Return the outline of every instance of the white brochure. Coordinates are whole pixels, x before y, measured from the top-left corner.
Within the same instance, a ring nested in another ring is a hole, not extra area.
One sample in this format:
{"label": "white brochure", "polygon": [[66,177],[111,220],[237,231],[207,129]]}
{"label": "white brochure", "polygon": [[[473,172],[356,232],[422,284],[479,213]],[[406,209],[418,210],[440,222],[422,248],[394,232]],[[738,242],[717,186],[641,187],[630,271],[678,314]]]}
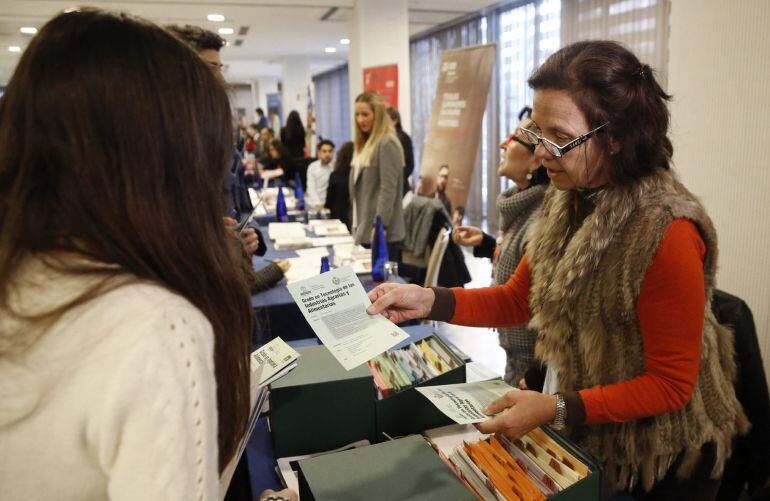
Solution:
{"label": "white brochure", "polygon": [[435,386],[419,387],[415,388],[426,397],[440,410],[451,419],[460,424],[471,424],[486,421],[491,417],[484,414],[483,409],[497,399],[510,391],[515,389],[503,381],[494,380],[469,383]]}
{"label": "white brochure", "polygon": [[345,266],[305,280],[287,285],[289,291],[316,335],[347,371],[353,369],[408,338],[408,334],[381,315],[370,316],[365,310],[371,303],[352,267]]}
{"label": "white brochure", "polygon": [[261,376],[258,381],[260,385],[270,384],[272,378],[299,358],[299,353],[282,340],[280,337],[276,337],[255,351],[251,355],[251,371],[255,372],[261,367]]}

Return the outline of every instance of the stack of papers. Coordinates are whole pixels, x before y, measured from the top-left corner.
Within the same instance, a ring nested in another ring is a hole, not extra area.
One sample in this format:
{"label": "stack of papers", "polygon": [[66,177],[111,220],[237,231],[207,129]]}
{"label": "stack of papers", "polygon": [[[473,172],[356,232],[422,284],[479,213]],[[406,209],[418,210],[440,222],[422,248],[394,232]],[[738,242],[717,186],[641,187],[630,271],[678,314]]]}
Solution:
{"label": "stack of papers", "polygon": [[275,242],[274,248],[278,251],[291,250],[295,250],[309,248],[313,246],[313,242],[310,238],[304,237],[299,237],[295,238],[289,237],[284,238],[278,238]]}
{"label": "stack of papers", "polygon": [[319,237],[326,236],[330,236],[351,235],[346,225],[338,220],[332,220],[327,222],[329,224],[321,224],[315,225],[311,228],[315,235]]}
{"label": "stack of papers", "polygon": [[371,273],[372,266],[371,261],[371,251],[359,245],[348,243],[346,244],[337,244],[333,246],[334,252],[334,264],[339,267],[346,266],[351,266],[356,274],[364,274]]}
{"label": "stack of papers", "polygon": [[288,289],[315,334],[346,370],[350,370],[368,361],[402,341],[408,338],[407,333],[380,314],[371,316],[365,310],[372,304],[351,266],[335,269],[312,278],[287,285]]}
{"label": "stack of papers", "polygon": [[306,233],[303,224],[299,222],[270,222],[268,228],[268,235],[271,240],[306,238]]}
{"label": "stack of papers", "polygon": [[334,245],[343,244],[354,244],[354,238],[348,234],[344,236],[333,236],[312,238],[312,246],[317,247]]}
{"label": "stack of papers", "polygon": [[320,265],[320,259],[323,257],[328,257],[329,255],[328,249],[324,247],[318,247],[314,248],[310,248],[297,250],[296,253],[298,257],[311,259],[316,259]]}

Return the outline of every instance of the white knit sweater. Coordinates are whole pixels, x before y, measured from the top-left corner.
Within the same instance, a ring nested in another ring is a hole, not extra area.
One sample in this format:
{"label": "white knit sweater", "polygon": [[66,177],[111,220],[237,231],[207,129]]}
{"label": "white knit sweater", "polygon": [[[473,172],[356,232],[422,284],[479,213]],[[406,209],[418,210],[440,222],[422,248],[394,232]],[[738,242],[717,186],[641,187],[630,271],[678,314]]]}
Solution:
{"label": "white knit sweater", "polygon": [[[218,499],[216,389],[213,356],[213,335],[211,325],[201,312],[184,299],[159,286],[144,284],[124,285],[70,311],[43,332],[33,345],[10,356],[6,346],[0,352],[0,499],[95,500],[209,500]],[[89,285],[88,279],[63,276],[37,262],[24,266],[21,282],[16,288],[15,304],[26,312],[40,311],[67,299]],[[6,344],[8,330],[19,324],[0,311],[0,343]]]}

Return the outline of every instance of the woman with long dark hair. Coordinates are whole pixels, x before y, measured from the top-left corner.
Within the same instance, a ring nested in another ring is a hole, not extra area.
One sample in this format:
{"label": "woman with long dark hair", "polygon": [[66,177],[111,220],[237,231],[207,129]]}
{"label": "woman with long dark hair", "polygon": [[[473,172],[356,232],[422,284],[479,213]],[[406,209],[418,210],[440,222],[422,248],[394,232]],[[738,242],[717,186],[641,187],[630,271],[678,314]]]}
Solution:
{"label": "woman with long dark hair", "polygon": [[338,150],[333,171],[330,175],[329,182],[325,204],[325,208],[330,209],[330,218],[335,219],[340,219],[350,230],[351,226],[350,201],[349,190],[349,178],[354,148],[353,142],[346,142]]}
{"label": "woman with long dark hair", "polygon": [[736,434],[747,431],[748,422],[731,383],[735,372],[731,332],[717,322],[711,308],[717,265],[717,232],[703,207],[670,170],[673,148],[669,136],[668,96],[658,84],[651,68],[622,46],[610,41],[583,41],[565,47],[553,54],[528,80],[535,92],[531,126],[520,129],[527,142],[538,145],[535,152],[551,179],[523,259],[507,283],[477,290],[426,288],[385,284],[370,292],[372,314],[381,312],[396,322],[423,316],[465,325],[503,327],[527,324],[538,332],[535,356],[548,367],[543,393],[514,390],[489,406],[490,420],[478,426],[483,433],[498,432],[516,438],[547,422],[558,429],[568,425],[572,440],[602,463],[605,493],[630,492],[635,499],[714,499]]}
{"label": "woman with long dark hair", "polygon": [[221,183],[233,152],[231,113],[226,91],[198,55],[160,27],[130,16],[81,9],[61,14],[49,21],[31,41],[0,100],[0,380],[9,383],[0,385],[0,448],[7,459],[0,470],[3,496],[12,499],[216,499],[219,495],[219,473],[232,458],[245,431],[249,409],[249,355],[252,324],[248,288],[241,270],[240,244],[223,224],[224,202]]}
{"label": "woman with long dark hair", "polygon": [[288,114],[286,125],[280,129],[280,139],[288,151],[289,155],[293,158],[302,158],[306,156],[305,152],[306,144],[306,130],[302,123],[300,115],[297,111],[293,110]]}

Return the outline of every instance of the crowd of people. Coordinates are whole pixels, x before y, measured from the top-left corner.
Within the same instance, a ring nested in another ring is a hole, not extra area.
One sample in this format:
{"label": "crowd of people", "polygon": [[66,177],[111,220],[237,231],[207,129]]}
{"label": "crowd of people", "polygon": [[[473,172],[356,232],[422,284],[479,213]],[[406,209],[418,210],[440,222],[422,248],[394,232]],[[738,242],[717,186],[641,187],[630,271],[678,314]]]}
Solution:
{"label": "crowd of people", "polygon": [[[196,27],[161,26],[126,15],[81,8],[56,16],[42,28],[23,55],[0,103],[0,373],[1,384],[0,443],[8,460],[0,471],[0,486],[14,499],[219,499],[220,477],[246,430],[249,405],[249,353],[254,325],[249,297],[279,282],[289,265],[281,259],[255,273],[250,257],[264,253],[264,238],[255,226],[239,226],[239,220],[254,211],[248,188],[303,185],[308,211],[325,211],[346,223],[357,245],[371,244],[375,218],[382,219],[391,260],[423,255],[442,228],[452,228],[453,259],[439,287],[385,283],[371,292],[370,314],[382,314],[396,323],[425,317],[463,325],[497,327],[507,360],[505,380],[521,388],[492,403],[480,431],[517,437],[542,424],[571,428],[570,437],[603,465],[606,495],[629,493],[637,499],[713,499],[734,438],[749,426],[731,384],[735,369],[728,334],[711,313],[717,250],[716,232],[705,210],[670,169],[672,153],[666,95],[649,67],[614,42],[579,42],[556,51],[527,81],[536,94],[513,133],[503,141],[498,175],[516,183],[497,198],[501,232],[494,236],[462,223],[465,210],[448,196],[449,165],[438,166],[436,179],[412,185],[415,166],[411,140],[402,128],[399,114],[372,91],[354,98],[354,139],[341,145],[318,137],[293,109],[279,130],[273,114],[257,108],[255,122],[235,131],[219,52],[225,42],[215,34]],[[494,286],[467,290],[461,245],[494,262]],[[296,499],[289,490],[261,492],[259,499]]]}

